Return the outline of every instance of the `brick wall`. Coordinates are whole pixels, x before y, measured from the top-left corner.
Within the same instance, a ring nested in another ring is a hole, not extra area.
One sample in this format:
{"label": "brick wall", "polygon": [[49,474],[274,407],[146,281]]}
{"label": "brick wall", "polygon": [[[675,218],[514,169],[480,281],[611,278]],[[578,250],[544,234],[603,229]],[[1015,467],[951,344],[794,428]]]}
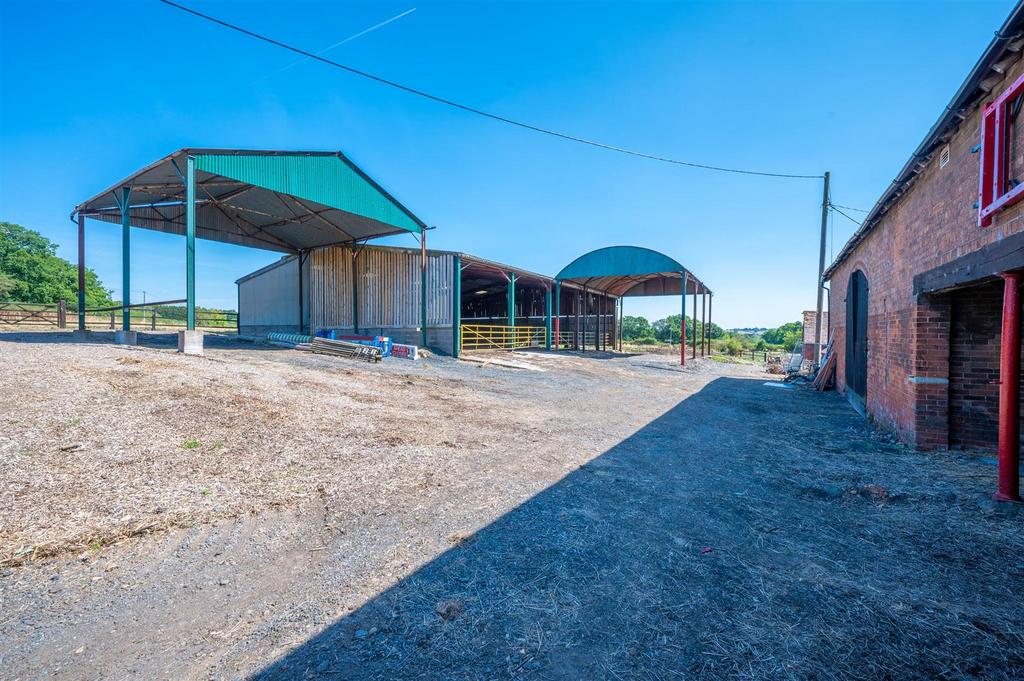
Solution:
{"label": "brick wall", "polygon": [[[810,310],[802,312],[803,338],[803,357],[807,360],[813,360],[816,341],[815,334],[817,314],[815,310]],[[828,311],[822,312],[822,324],[821,328],[822,346],[827,345],[828,333]]]}
{"label": "brick wall", "polygon": [[[859,269],[867,276],[869,288],[868,375],[866,407],[870,416],[881,426],[896,431],[904,441],[927,449],[948,445],[949,359],[949,301],[935,297],[917,302],[913,294],[913,275],[940,266],[1008,235],[1024,231],[1024,202],[996,215],[992,227],[978,228],[976,202],[979,177],[979,156],[970,149],[980,141],[981,107],[976,106],[950,138],[950,162],[941,169],[937,152],[898,201],[831,276],[829,297],[830,321],[838,352],[837,388],[845,391],[845,304],[847,283],[852,272]],[[1023,72],[1019,59],[981,105],[991,102]],[[1024,165],[1024,145],[1016,145],[1015,168]]]}
{"label": "brick wall", "polygon": [[1001,330],[1002,282],[994,282],[983,286],[970,288],[951,295],[952,317],[949,363],[949,445],[959,447],[992,447],[997,443],[1000,341]]}

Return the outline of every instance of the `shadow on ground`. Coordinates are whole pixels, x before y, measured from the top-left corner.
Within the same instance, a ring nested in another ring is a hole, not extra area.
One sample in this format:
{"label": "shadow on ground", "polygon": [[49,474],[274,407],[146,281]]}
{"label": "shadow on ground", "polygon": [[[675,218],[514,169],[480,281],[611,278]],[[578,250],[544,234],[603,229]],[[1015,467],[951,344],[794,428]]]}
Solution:
{"label": "shadow on ground", "polygon": [[626,440],[441,555],[253,676],[257,678],[543,678],[547,679],[720,677],[771,678],[1018,677],[1024,670],[1024,619],[1018,601],[1024,589],[1023,542],[1019,518],[980,515],[977,506],[961,507],[959,493],[976,483],[971,462],[931,458],[879,441],[839,398],[804,390],[772,391],[759,380],[720,378]]}

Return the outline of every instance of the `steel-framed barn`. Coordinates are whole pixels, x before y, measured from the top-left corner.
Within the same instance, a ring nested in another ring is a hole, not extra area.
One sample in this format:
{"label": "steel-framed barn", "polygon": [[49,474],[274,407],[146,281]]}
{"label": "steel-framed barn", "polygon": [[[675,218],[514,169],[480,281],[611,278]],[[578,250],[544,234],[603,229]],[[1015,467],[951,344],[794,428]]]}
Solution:
{"label": "steel-framed barn", "polygon": [[[554,278],[461,252],[432,250],[421,252],[409,248],[352,244],[320,247],[282,260],[238,280],[240,332],[247,334],[262,334],[275,331],[310,333],[328,329],[344,335],[383,335],[402,343],[420,343],[457,357],[464,351],[540,347],[548,349],[605,350],[621,346],[620,300],[623,296],[680,295],[684,278],[687,293],[700,294],[709,299],[711,291],[676,261],[649,249],[622,247],[600,249],[577,259]],[[709,350],[710,338],[703,323],[699,334],[701,355]],[[417,314],[417,303],[422,299],[421,286],[425,286],[425,314]],[[418,266],[421,256],[426,261],[425,278],[420,279]]]}
{"label": "steel-framed barn", "polygon": [[[599,336],[609,323],[609,305],[611,328],[615,329],[621,351],[621,329],[622,299],[626,297],[681,295],[681,334],[680,365],[686,365],[686,295],[693,294],[694,343],[691,349],[692,357],[696,358],[698,345],[696,320],[697,296],[701,295],[700,355],[710,352],[710,320],[712,292],[678,261],[654,250],[632,246],[613,246],[595,250],[581,256],[565,267],[556,277],[556,319],[561,321],[562,287],[568,285],[581,289],[581,293],[571,293],[568,301],[573,311],[573,336],[577,335],[580,326],[579,311],[584,309],[583,334],[591,333],[591,326],[596,327],[593,332]],[[598,311],[591,325],[589,311],[595,307]]]}
{"label": "steel-framed barn", "polygon": [[[286,258],[237,280],[239,299],[239,327],[242,334],[262,334],[272,331],[308,333],[329,329],[344,335],[386,335],[397,342],[424,345],[457,357],[463,349],[514,349],[521,347],[549,346],[547,301],[555,280],[524,269],[459,252],[358,244],[325,246]],[[426,259],[425,277],[420,278],[420,257]],[[420,300],[424,301],[424,314],[420,315]]]}
{"label": "steel-framed barn", "polygon": [[[195,328],[195,238],[200,238],[302,255],[309,250],[327,245],[364,242],[372,238],[406,232],[418,235],[421,245],[420,269],[421,283],[426,278],[425,234],[427,226],[340,152],[253,151],[232,149],[181,149],[143,168],[76,207],[70,217],[78,222],[79,260],[79,332],[85,332],[84,302],[85,218],[121,224],[123,248],[123,335],[125,342],[132,342],[130,327],[130,235],[132,226],[185,236],[187,329],[180,337],[178,349],[202,351],[202,340]],[[421,285],[421,314],[426,319],[426,287]]]}

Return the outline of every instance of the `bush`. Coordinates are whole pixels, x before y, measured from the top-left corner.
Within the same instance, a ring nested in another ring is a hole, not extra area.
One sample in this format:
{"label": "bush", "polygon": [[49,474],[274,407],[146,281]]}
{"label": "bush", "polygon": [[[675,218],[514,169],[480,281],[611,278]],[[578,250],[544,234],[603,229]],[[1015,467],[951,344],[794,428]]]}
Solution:
{"label": "bush", "polygon": [[660,342],[656,337],[652,336],[646,336],[638,338],[627,341],[630,343],[640,345],[656,345],[660,343]]}
{"label": "bush", "polygon": [[741,354],[744,350],[743,343],[733,335],[722,340],[719,347],[723,353],[732,356],[736,356]]}

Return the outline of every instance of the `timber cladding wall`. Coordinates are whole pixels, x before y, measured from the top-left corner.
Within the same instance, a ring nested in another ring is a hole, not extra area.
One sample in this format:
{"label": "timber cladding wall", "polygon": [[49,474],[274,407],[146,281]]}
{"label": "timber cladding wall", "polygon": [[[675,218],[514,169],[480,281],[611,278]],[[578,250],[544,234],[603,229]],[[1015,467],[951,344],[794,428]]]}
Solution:
{"label": "timber cladding wall", "polygon": [[[948,296],[924,296],[915,301],[913,279],[916,274],[935,268],[1007,236],[1024,231],[1024,202],[997,214],[991,228],[978,228],[976,207],[979,178],[979,156],[971,150],[980,140],[981,107],[975,106],[949,140],[949,163],[941,168],[938,151],[911,183],[904,194],[830,277],[829,306],[837,356],[837,388],[845,390],[846,291],[850,275],[859,268],[866,276],[869,288],[868,313],[868,363],[866,409],[879,425],[897,431],[902,439],[923,448],[945,447],[949,436],[950,307]],[[987,104],[1009,86],[1024,70],[1019,59],[981,104]],[[1016,145],[1011,167],[1024,168],[1024,145]]]}
{"label": "timber cladding wall", "polygon": [[[415,329],[421,325],[421,277],[420,252],[413,250],[367,247],[357,249],[354,257],[352,248],[339,246],[316,249],[310,252],[310,324],[313,329],[328,328],[372,330]],[[452,283],[454,259],[451,254],[427,253],[427,327],[450,327],[452,323]],[[358,304],[353,307],[353,286]]]}

